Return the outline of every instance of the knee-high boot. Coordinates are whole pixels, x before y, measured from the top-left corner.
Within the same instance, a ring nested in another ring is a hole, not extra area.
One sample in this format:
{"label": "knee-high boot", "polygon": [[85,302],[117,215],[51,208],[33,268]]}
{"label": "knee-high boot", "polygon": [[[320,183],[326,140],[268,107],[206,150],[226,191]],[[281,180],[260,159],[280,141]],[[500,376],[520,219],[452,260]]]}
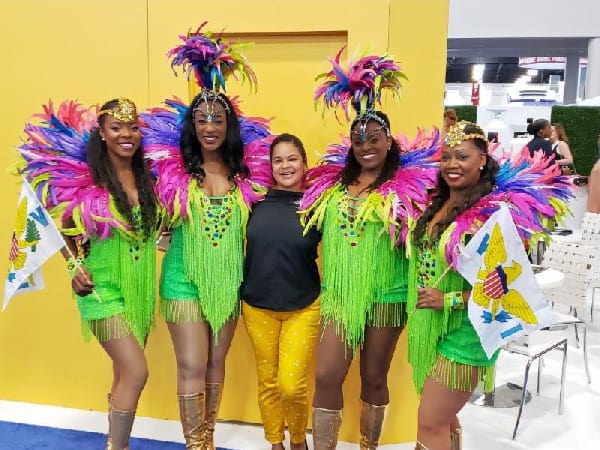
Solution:
{"label": "knee-high boot", "polygon": [[195,394],[178,395],[180,415],[187,450],[202,450],[204,447],[203,422],[205,417],[205,393],[197,393]]}
{"label": "knee-high boot", "polygon": [[106,450],[128,450],[129,440],[135,415],[135,411],[122,411],[111,407],[109,414],[109,429],[106,447]]}
{"label": "knee-high boot", "polygon": [[377,449],[379,440],[381,433],[385,410],[387,405],[375,406],[362,401],[361,402],[360,425],[361,440],[360,438],[360,450],[373,450]]}
{"label": "knee-high boot", "polygon": [[206,383],[206,409],[205,418],[203,426],[204,438],[204,443],[203,450],[215,450],[214,437],[215,427],[222,396],[223,383]]}
{"label": "knee-high boot", "polygon": [[451,438],[451,450],[462,450],[462,427],[459,427],[452,431],[451,432],[450,436]]}
{"label": "knee-high boot", "polygon": [[320,408],[313,408],[312,435],[313,433],[313,446],[314,450],[335,450],[337,445],[338,436],[342,418],[342,410],[332,410]]}

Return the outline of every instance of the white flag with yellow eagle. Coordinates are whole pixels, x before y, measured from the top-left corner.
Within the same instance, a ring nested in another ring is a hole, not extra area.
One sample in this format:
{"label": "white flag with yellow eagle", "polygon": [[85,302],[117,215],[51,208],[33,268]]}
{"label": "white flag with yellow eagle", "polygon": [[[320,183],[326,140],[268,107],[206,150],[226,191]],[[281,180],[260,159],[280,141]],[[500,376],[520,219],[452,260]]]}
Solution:
{"label": "white flag with yellow eagle", "polygon": [[472,289],[468,304],[468,312],[469,318],[480,338],[483,347],[489,357],[500,347],[522,335],[552,324],[553,314],[537,282],[523,245],[511,216],[507,205],[503,203],[499,210],[495,212],[472,238],[465,247],[461,248],[457,263],[457,269],[471,285]]}
{"label": "white flag with yellow eagle", "polygon": [[5,284],[3,304],[2,311],[6,307],[14,294],[43,289],[43,283],[39,269],[50,257],[65,245],[63,238],[47,212],[40,202],[27,181],[23,181],[17,207],[17,214],[15,228],[12,235],[9,253],[9,270]]}

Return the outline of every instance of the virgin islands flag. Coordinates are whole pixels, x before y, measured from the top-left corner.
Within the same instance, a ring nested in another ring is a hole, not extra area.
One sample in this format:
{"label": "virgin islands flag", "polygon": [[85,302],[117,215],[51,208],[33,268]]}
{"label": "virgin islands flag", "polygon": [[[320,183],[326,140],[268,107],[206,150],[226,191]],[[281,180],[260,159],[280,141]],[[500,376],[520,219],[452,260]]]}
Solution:
{"label": "virgin islands flag", "polygon": [[38,290],[43,288],[43,284],[40,271],[41,266],[55,253],[65,245],[63,238],[45,209],[41,204],[27,181],[23,180],[17,207],[17,214],[15,226],[12,236],[9,254],[9,270],[5,283],[3,304],[2,311],[6,308],[12,296],[19,293]]}
{"label": "virgin islands flag", "polygon": [[468,244],[460,249],[457,264],[457,269],[471,285],[472,289],[468,304],[468,316],[479,336],[483,347],[489,357],[502,345],[532,331],[553,324],[553,314],[537,282],[523,245],[511,216],[507,205],[503,203],[499,210],[495,212],[471,239]]}

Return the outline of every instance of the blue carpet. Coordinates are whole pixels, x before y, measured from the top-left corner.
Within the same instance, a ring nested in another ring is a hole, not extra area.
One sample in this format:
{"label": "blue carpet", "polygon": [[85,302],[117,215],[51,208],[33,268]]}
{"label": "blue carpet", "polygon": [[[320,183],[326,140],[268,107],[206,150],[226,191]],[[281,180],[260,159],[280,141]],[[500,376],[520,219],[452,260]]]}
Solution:
{"label": "blue carpet", "polygon": [[[104,450],[106,441],[106,435],[101,433],[61,429],[0,421],[0,450]],[[131,438],[129,450],[183,450],[185,445],[177,443],[138,438]],[[228,450],[222,448],[218,450]]]}

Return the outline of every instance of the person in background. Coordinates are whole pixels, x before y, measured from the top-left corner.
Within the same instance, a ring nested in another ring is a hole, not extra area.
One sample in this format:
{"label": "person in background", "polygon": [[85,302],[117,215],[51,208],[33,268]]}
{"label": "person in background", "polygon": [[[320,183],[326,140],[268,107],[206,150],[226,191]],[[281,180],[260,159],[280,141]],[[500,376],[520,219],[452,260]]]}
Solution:
{"label": "person in background", "polygon": [[319,307],[320,279],[316,260],[320,234],[313,227],[304,237],[297,210],[305,188],[304,175],[307,168],[307,158],[303,144],[296,136],[285,133],[276,137],[270,145],[270,159],[275,183],[262,201],[255,205],[247,226],[246,257],[244,280],[242,287],[242,315],[255,352],[257,366],[259,406],[266,438],[272,445],[272,450],[283,450],[284,429],[287,422],[292,450],[307,450],[306,435],[308,412],[307,372],[317,336],[319,321]]}
{"label": "person in background", "polygon": [[[600,158],[594,165],[592,169],[588,178],[588,194],[587,211],[593,213],[600,213]],[[600,135],[598,140],[600,146]]]}
{"label": "person in background", "polygon": [[455,110],[451,108],[447,108],[444,112],[443,119],[443,125],[442,136],[446,134],[449,128],[457,123],[458,117],[457,119],[457,114]]}
{"label": "person in background", "polygon": [[564,129],[560,123],[553,123],[551,127],[550,143],[551,143],[553,152],[556,154],[555,164],[566,165],[573,165],[574,163],[573,157],[569,145],[569,141]]}
{"label": "person in background", "polygon": [[533,158],[534,154],[539,150],[543,151],[543,156],[547,158],[554,154],[552,147],[548,139],[549,139],[552,132],[550,120],[542,119],[537,119],[527,125],[527,133],[534,137],[526,144],[529,152],[529,156]]}

